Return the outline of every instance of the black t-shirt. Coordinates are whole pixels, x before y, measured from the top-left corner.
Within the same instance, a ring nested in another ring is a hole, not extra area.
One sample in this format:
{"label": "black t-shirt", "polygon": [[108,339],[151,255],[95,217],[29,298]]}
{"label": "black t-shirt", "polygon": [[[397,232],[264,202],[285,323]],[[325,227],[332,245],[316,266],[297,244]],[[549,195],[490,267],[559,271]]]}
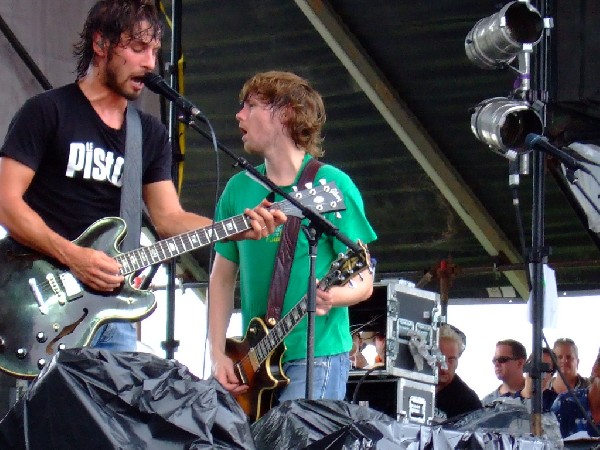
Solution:
{"label": "black t-shirt", "polygon": [[[16,114],[9,127],[0,155],[12,158],[26,165],[36,172],[24,198],[29,206],[39,214],[49,227],[71,241],[76,238],[93,222],[104,217],[119,216],[126,130],[126,124],[119,130],[112,129],[101,120],[77,84],[71,84],[45,92],[29,99]],[[153,116],[140,112],[142,128],[142,179],[144,184],[171,179],[171,152],[165,127]]]}
{"label": "black t-shirt", "polygon": [[444,418],[450,418],[482,408],[482,404],[476,393],[456,374],[452,381],[440,391],[436,393],[435,402],[435,406],[438,411],[437,417]]}

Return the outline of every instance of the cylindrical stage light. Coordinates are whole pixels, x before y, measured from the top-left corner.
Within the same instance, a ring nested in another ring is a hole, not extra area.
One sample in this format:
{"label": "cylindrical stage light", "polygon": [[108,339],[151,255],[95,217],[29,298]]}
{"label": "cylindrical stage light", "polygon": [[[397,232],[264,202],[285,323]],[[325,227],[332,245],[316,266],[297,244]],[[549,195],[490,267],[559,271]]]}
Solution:
{"label": "cylindrical stage light", "polygon": [[544,27],[543,20],[539,12],[526,1],[514,1],[504,6],[501,10],[494,14],[478,21],[468,34],[465,40],[465,47],[466,53],[471,62],[484,69],[497,69],[502,68],[515,59],[518,53],[523,50],[523,44],[535,44],[540,40]]}
{"label": "cylindrical stage light", "polygon": [[475,107],[471,117],[471,128],[476,137],[481,141],[504,154],[511,150],[518,153],[527,151],[525,144],[525,137],[530,133],[541,134],[543,130],[542,118],[531,107],[528,102],[508,99],[501,96],[483,101]]}

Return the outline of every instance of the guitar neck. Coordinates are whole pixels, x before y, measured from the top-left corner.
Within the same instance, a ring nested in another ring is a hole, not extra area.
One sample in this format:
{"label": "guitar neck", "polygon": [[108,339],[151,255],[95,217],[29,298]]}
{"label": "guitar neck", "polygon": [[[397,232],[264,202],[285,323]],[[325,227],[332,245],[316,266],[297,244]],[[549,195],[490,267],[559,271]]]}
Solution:
{"label": "guitar neck", "polygon": [[121,275],[127,275],[154,264],[160,263],[180,255],[227,238],[232,235],[245,231],[251,228],[250,221],[248,217],[243,214],[218,222],[216,222],[207,227],[201,228],[162,240],[152,245],[117,255],[115,258],[122,266]]}
{"label": "guitar neck", "polygon": [[[216,223],[209,226],[175,236],[158,242],[152,245],[117,255],[115,258],[121,265],[120,275],[128,275],[146,267],[159,263],[210,244],[227,238],[232,235],[251,229],[250,219],[246,215],[242,214]],[[345,209],[343,199],[334,182],[326,184],[294,193],[295,200],[305,207],[310,208],[320,213],[335,211],[341,211]],[[277,209],[282,211],[288,216],[303,218],[302,211],[288,200],[284,200],[269,205],[269,210]]]}
{"label": "guitar neck", "polygon": [[306,314],[308,309],[307,296],[305,296],[280,320],[276,324],[262,340],[252,349],[260,365],[265,361],[273,350],[282,343],[285,338],[292,330],[303,318]]}

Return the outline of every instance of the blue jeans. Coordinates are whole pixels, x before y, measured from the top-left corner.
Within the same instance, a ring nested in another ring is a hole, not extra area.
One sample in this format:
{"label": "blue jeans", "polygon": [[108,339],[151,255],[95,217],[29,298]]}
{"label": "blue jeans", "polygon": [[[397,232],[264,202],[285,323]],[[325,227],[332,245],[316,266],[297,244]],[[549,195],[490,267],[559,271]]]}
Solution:
{"label": "blue jeans", "polygon": [[[340,354],[314,358],[312,395],[312,399],[344,400],[346,393],[346,385],[349,376],[350,364],[349,353],[345,352]],[[283,366],[284,373],[290,379],[290,383],[279,392],[278,402],[281,403],[287,400],[304,399],[306,396],[306,359],[300,359],[286,362]]]}
{"label": "blue jeans", "polygon": [[100,327],[92,339],[90,346],[94,348],[104,349],[112,351],[135,351],[137,344],[137,335],[136,330],[133,324],[129,322],[110,322]]}

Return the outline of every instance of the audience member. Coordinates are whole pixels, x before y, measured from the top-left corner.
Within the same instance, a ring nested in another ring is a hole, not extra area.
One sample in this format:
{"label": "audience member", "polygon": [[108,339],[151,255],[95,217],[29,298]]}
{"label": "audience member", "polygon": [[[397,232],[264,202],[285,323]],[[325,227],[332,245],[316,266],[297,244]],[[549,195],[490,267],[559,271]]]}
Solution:
{"label": "audience member", "polygon": [[559,394],[551,409],[555,414],[559,423],[562,437],[564,438],[573,434],[579,431],[586,431],[592,437],[600,436],[598,432],[600,425],[600,350],[592,369],[590,381],[587,387],[574,389],[574,395],[579,401],[584,411],[580,409],[572,395],[568,392]]}
{"label": "audience member", "polygon": [[458,361],[465,348],[465,342],[461,335],[451,325],[445,324],[440,327],[439,336],[439,348],[441,352],[445,357],[445,365],[440,365],[438,369],[438,382],[436,388],[436,398],[435,402],[436,410],[436,419],[444,419],[453,417],[482,408],[482,405],[477,395],[459,376],[456,372]]}
{"label": "audience member", "polygon": [[376,355],[374,361],[374,365],[384,365],[385,363],[386,344],[386,340],[385,335],[381,333],[377,333],[375,336],[375,343]]}
{"label": "audience member", "polygon": [[[556,355],[558,363],[558,370],[561,372],[571,388],[574,389],[584,388],[588,386],[589,380],[577,373],[579,361],[578,354],[578,349],[574,341],[568,338],[561,338],[554,341],[553,349]],[[549,388],[553,390],[557,395],[561,393],[568,392],[568,389],[559,373],[550,382]]]}
{"label": "audience member", "polygon": [[360,368],[369,369],[377,367],[381,367],[385,365],[385,334],[373,331],[362,331],[353,333],[353,346],[350,352],[350,360],[354,368]]}
{"label": "audience member", "polygon": [[[542,348],[542,362],[548,365],[542,374],[542,412],[549,412],[552,405],[558,394],[550,388],[550,384],[553,375],[556,371],[556,366],[553,360],[556,360],[556,356],[552,350],[548,348]],[[526,399],[533,397],[533,379],[528,373],[531,367],[532,361],[532,356],[531,354],[525,365],[525,371],[527,374],[525,381],[525,386],[521,392],[521,396]]]}
{"label": "audience member", "polygon": [[523,369],[527,356],[525,347],[518,341],[511,339],[497,341],[495,354],[492,360],[497,378],[503,383],[495,390],[482,399],[482,405],[487,406],[492,405],[494,401],[503,398],[515,398],[522,399],[521,392],[525,385],[525,381]]}
{"label": "audience member", "polygon": [[368,363],[362,351],[363,344],[359,332],[354,332],[352,335],[352,339],[353,343],[351,351],[349,353],[350,360],[353,368],[359,369],[364,368],[368,365]]}

